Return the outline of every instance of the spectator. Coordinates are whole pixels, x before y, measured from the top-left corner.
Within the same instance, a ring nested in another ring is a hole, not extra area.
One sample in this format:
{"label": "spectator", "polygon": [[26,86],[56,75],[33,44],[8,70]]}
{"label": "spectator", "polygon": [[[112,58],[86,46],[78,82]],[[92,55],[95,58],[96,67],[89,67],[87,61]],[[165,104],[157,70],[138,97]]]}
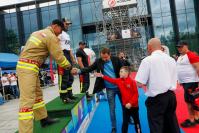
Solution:
{"label": "spectator", "polygon": [[[82,42],[79,42],[79,48],[76,53],[77,60],[78,64],[79,65],[81,69],[85,67],[88,67],[89,65],[88,61],[88,57],[86,53],[84,51],[85,46],[86,48],[86,43]],[[89,72],[85,72],[79,75],[80,85],[80,89],[81,93],[86,93],[87,98],[91,98],[91,96],[90,96],[88,91],[90,84],[90,79]]]}
{"label": "spectator", "polygon": [[11,73],[11,75],[9,79],[10,81],[10,86],[12,91],[12,95],[13,94],[15,98],[19,98],[19,91],[17,85],[17,78],[15,73]]}
{"label": "spectator", "polygon": [[178,50],[181,55],[178,57],[177,64],[178,79],[180,84],[183,86],[184,90],[184,98],[187,105],[189,114],[189,118],[187,119],[183,122],[181,124],[182,127],[190,127],[195,126],[198,122],[199,124],[199,111],[194,110],[193,103],[193,102],[189,93],[197,88],[198,88],[199,78],[197,73],[193,66],[195,64],[193,63],[199,62],[199,58],[194,52],[190,51],[188,47],[188,43],[184,42],[178,42],[180,43],[176,46]]}
{"label": "spectator", "polygon": [[111,78],[100,73],[98,73],[94,74],[98,77],[102,77],[105,80],[118,86],[119,89],[121,93],[122,97],[122,103],[124,107],[123,110],[123,118],[122,133],[127,133],[128,131],[128,123],[130,120],[130,116],[132,116],[134,120],[135,128],[136,133],[141,133],[141,127],[139,118],[138,97],[138,92],[135,80],[132,80],[129,75],[130,74],[130,70],[127,66],[123,66],[120,70],[120,78]]}
{"label": "spectator", "polygon": [[[80,69],[80,70],[82,74],[85,73],[91,72],[95,70],[99,73],[100,72],[102,72],[102,74],[108,76],[112,78],[118,78],[119,76],[119,72],[122,65],[119,58],[117,57],[111,56],[110,50],[107,48],[103,48],[100,53],[101,58],[97,59],[91,66]],[[105,81],[101,78],[96,78],[95,84],[94,87],[94,92],[92,93],[97,93],[101,91],[105,88],[107,88],[109,89],[106,89],[108,102],[109,104],[110,115],[112,127],[112,133],[116,133],[116,124],[115,105],[115,96],[118,95],[120,102],[121,100],[121,95],[119,91],[117,86],[107,81]]]}
{"label": "spectator", "polygon": [[146,85],[148,89],[147,88],[146,94],[148,97],[146,101],[147,112],[149,125],[150,129],[150,133],[180,133],[178,122],[176,116],[176,112],[175,114],[177,104],[175,95],[176,94],[172,91],[176,89],[177,82],[177,78],[176,65],[175,60],[166,54],[162,52],[161,48],[161,44],[160,40],[156,38],[152,38],[148,43],[147,49],[149,54],[149,56],[142,60],[141,64],[139,68],[135,79],[137,82],[138,87],[143,87],[141,86]]}
{"label": "spectator", "polygon": [[130,66],[130,64],[124,53],[125,52],[119,52],[119,56],[118,56],[123,66]]}
{"label": "spectator", "polygon": [[[8,73],[5,72],[5,74],[4,72],[1,79],[2,83],[2,87],[3,85],[5,95],[6,95],[9,94],[11,95],[12,93],[10,89],[10,85],[8,77]],[[4,95],[3,93],[3,89],[1,93],[2,93],[2,95]]]}
{"label": "spectator", "polygon": [[169,49],[166,45],[162,44],[162,51],[168,55],[170,56],[170,54]]}

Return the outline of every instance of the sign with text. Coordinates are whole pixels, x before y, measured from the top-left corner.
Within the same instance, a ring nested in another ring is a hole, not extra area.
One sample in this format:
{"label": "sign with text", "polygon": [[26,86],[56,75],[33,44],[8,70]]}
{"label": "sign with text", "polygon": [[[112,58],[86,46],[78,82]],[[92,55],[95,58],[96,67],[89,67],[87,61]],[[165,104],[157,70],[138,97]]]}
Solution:
{"label": "sign with text", "polygon": [[116,7],[121,6],[130,5],[137,4],[137,0],[103,0],[103,9]]}

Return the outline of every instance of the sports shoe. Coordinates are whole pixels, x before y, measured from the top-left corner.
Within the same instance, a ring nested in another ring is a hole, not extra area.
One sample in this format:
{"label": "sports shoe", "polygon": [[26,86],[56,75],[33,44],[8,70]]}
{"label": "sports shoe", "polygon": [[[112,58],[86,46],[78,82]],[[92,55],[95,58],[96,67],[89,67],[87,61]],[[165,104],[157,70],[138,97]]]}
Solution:
{"label": "sports shoe", "polygon": [[181,124],[182,127],[194,127],[196,124],[195,120],[194,122],[192,122],[188,119],[186,120],[182,123]]}

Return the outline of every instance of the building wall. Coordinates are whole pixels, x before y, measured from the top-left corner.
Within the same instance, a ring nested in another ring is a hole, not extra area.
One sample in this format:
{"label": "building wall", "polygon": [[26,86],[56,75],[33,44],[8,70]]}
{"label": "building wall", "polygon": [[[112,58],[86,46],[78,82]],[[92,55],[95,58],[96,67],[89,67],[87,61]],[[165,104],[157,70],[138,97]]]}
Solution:
{"label": "building wall", "polygon": [[[16,53],[20,51],[20,46],[24,45],[30,34],[35,31],[45,27],[49,25],[53,19],[66,17],[66,18],[70,19],[73,23],[68,32],[70,33],[73,50],[78,47],[78,42],[83,40],[87,42],[89,46],[98,45],[106,43],[106,37],[102,35],[104,33],[96,33],[96,30],[91,29],[89,26],[93,26],[97,23],[103,21],[103,16],[102,11],[101,0],[72,0],[72,2],[68,2],[68,0],[57,0],[44,3],[37,3],[33,5],[27,5],[24,7],[18,7],[17,5],[13,8],[4,10],[0,14],[0,52],[14,52]],[[150,33],[152,37],[154,31],[154,36],[155,36],[160,38],[164,44],[168,45],[173,55],[176,52],[175,45],[178,40],[184,40],[188,41],[191,45],[189,46],[195,51],[199,52],[199,48],[198,46],[199,42],[198,17],[197,19],[198,14],[194,14],[198,11],[198,6],[193,2],[198,3],[198,0],[150,0],[149,2],[145,0],[138,0],[139,15],[146,15],[151,13],[152,17],[152,22],[153,32]],[[148,35],[144,35],[145,37],[141,46],[145,47],[148,39]],[[84,34],[83,27],[88,26],[85,33]],[[130,14],[133,11],[129,10]]]}
{"label": "building wall", "polygon": [[175,44],[179,41],[183,40],[189,42],[190,46],[191,49],[197,52],[199,52],[199,48],[198,43],[199,45],[198,31],[197,29],[198,25],[196,19],[196,10],[198,7],[195,10],[194,5],[194,1],[196,0],[150,0],[150,2],[152,17],[154,33],[155,36],[161,39],[161,40],[164,44],[168,45],[171,51],[171,54],[175,54],[176,52]]}

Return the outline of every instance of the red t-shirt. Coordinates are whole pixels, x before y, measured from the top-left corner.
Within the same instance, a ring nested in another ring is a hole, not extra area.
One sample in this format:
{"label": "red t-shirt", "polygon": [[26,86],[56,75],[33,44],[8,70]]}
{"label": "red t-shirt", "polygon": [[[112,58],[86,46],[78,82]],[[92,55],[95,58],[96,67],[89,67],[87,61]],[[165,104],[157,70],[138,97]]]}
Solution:
{"label": "red t-shirt", "polygon": [[135,80],[133,80],[129,77],[125,78],[126,79],[122,78],[111,78],[107,76],[103,76],[103,79],[108,81],[109,82],[114,84],[117,85],[121,93],[122,99],[122,103],[124,106],[128,103],[130,103],[132,107],[138,107],[138,91],[137,86]]}

